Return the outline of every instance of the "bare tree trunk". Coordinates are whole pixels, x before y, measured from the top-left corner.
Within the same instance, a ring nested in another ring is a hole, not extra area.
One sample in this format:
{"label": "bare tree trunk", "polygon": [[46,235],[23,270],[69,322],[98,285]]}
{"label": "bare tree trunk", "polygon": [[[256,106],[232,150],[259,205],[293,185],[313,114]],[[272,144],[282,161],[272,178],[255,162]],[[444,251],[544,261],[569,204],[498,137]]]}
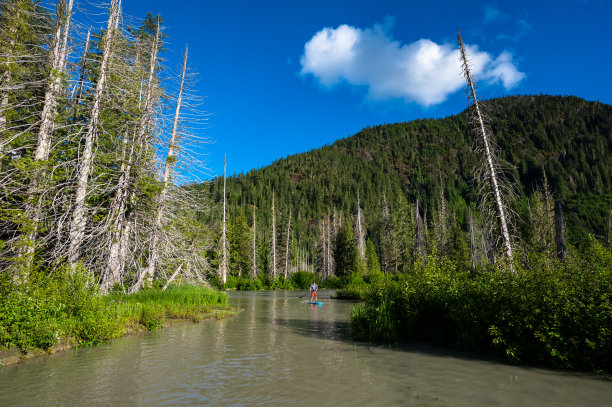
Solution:
{"label": "bare tree trunk", "polygon": [[[126,172],[129,172],[131,163],[126,161],[128,138],[128,130],[124,135],[122,156],[121,163],[121,170],[117,192],[115,198],[111,204],[110,213],[113,223],[111,233],[108,261],[106,266],[106,270],[102,273],[101,290],[105,294],[115,283],[120,281],[120,273],[121,267],[119,263],[123,220],[120,214],[125,211],[126,202],[125,189],[124,185],[128,182],[126,178]],[[131,161],[133,149],[128,160]]]}
{"label": "bare tree trunk", "polygon": [[147,266],[141,271],[138,280],[130,290],[132,292],[138,291],[142,286],[145,281],[151,282],[153,278],[155,267],[158,262],[159,256],[159,241],[161,237],[163,224],[163,218],[169,186],[171,173],[173,167],[176,160],[175,153],[178,135],[178,127],[187,65],[188,49],[186,48],[184,55],[184,60],[179,91],[172,129],[171,135],[166,156],[161,190],[158,202],[156,219],[153,233],[148,262]]}
{"label": "bare tree trunk", "polygon": [[[176,278],[183,267],[185,263],[184,262],[180,262],[180,263],[177,267],[174,272],[163,287],[162,286],[162,291],[166,290],[167,288],[174,280]],[[193,249],[195,245],[195,239],[192,241],[188,251],[194,250]]]}
{"label": "bare tree trunk", "polygon": [[222,259],[219,268],[219,273],[221,277],[223,285],[227,280],[228,261],[227,256],[227,251],[226,242],[227,238],[226,231],[226,152],[225,150],[224,161],[224,172],[223,195],[223,212],[222,235]]}
{"label": "bare tree trunk", "polygon": [[253,230],[252,259],[252,270],[251,274],[253,279],[257,278],[257,262],[256,257],[257,259],[256,244],[256,206],[254,203],[253,208],[253,224],[252,228]]}
{"label": "bare tree trunk", "polygon": [[468,60],[459,30],[457,30],[464,75],[466,79],[470,98],[473,104],[479,130],[479,136],[483,144],[484,154],[485,158],[486,172],[488,176],[495,204],[495,209],[500,229],[500,233],[502,237],[505,255],[512,264],[513,258],[513,254],[507,220],[501,192],[496,175],[496,168],[490,143],[489,136],[485,127],[485,122],[480,108],[475,90],[475,86],[470,73]]}
{"label": "bare tree trunk", "polygon": [[66,21],[62,23],[62,17],[58,11],[56,30],[53,48],[50,58],[52,65],[47,87],[38,135],[38,141],[34,156],[34,161],[45,160],[49,157],[51,146],[51,133],[53,129],[53,116],[56,110],[57,98],[61,82],[61,74],[63,69],[65,58],[62,52],[66,53],[66,44],[61,44],[61,34],[62,26],[64,29],[64,41],[67,41],[67,35],[69,28],[73,0],[70,0],[67,9]]}
{"label": "bare tree trunk", "polygon": [[359,255],[362,260],[365,260],[365,232],[363,229],[363,217],[360,206],[360,199],[359,192],[358,190],[357,203],[357,212],[356,227],[356,231],[357,247]]}
{"label": "bare tree trunk", "polygon": [[[11,143],[12,137],[8,139],[5,135],[7,119],[5,111],[9,108],[9,90],[1,90],[0,99],[0,136],[3,136],[0,140],[0,158],[4,155],[4,151],[7,144]],[[11,81],[11,72],[7,69],[0,79],[0,87],[8,86]],[[10,30],[11,37],[9,41],[9,49],[13,51],[16,44],[15,35],[17,32],[17,28],[14,24]],[[6,62],[7,66],[13,63],[12,55],[7,55],[7,60]],[[19,8],[16,9],[16,19],[20,18],[21,12]]]}
{"label": "bare tree trunk", "polygon": [[284,279],[286,280],[288,275],[289,269],[289,257],[290,253],[289,248],[290,240],[290,236],[291,228],[290,230],[291,222],[291,210],[290,208],[289,214],[287,230],[286,241],[285,265],[284,274]]}
{"label": "bare tree trunk", "polygon": [[[67,41],[67,36],[69,29],[73,0],[70,0],[66,9],[61,11],[62,3],[58,5],[56,17],[56,27],[53,44],[49,57],[51,68],[47,82],[37,141],[37,146],[34,153],[34,163],[48,159],[51,151],[51,141],[53,129],[53,117],[56,113],[57,99],[59,93],[65,58],[66,44],[62,45],[62,27],[64,31],[64,41]],[[27,242],[25,246],[26,264],[26,271],[31,267],[35,250],[35,242],[39,224],[42,219],[42,196],[39,190],[42,182],[43,169],[35,165],[30,183],[28,194],[32,202],[26,204],[26,211],[28,218],[32,223],[31,228],[27,235]]]}
{"label": "bare tree trunk", "polygon": [[107,71],[112,51],[112,41],[119,22],[120,10],[122,0],[112,0],[111,5],[107,32],[105,40],[102,61],[100,67],[99,78],[96,86],[90,118],[85,139],[85,145],[80,159],[78,173],[77,184],[77,188],[75,196],[74,209],[70,225],[69,247],[68,252],[68,263],[71,269],[74,270],[79,257],[79,251],[80,247],[83,242],[86,223],[85,215],[87,190],[89,175],[93,161],[94,156],[93,147],[98,128],[100,107],[103,93],[105,88]]}
{"label": "bare tree trunk", "polygon": [[556,248],[557,258],[564,259],[566,255],[566,249],[564,231],[564,223],[562,206],[560,200],[555,206],[554,214],[555,216],[555,234]]}
{"label": "bare tree trunk", "polygon": [[129,237],[129,229],[127,215],[127,211],[131,185],[131,171],[135,157],[135,143],[139,143],[141,148],[144,143],[150,114],[152,109],[153,91],[159,44],[159,20],[158,22],[156,34],[152,47],[147,87],[145,95],[145,102],[140,117],[137,139],[132,142],[129,155],[126,162],[126,156],[128,145],[129,132],[125,131],[123,153],[120,176],[116,194],[111,207],[109,216],[113,219],[108,261],[106,267],[106,271],[103,275],[101,287],[102,292],[106,292],[115,284],[120,282],[125,263],[125,256]]}
{"label": "bare tree trunk", "polygon": [[273,190],[272,201],[272,278],[274,282],[276,279],[276,232],[275,215],[274,196],[274,192]]}
{"label": "bare tree trunk", "polygon": [[84,51],[82,59],[80,76],[79,77],[78,88],[76,100],[76,104],[77,106],[81,103],[82,99],[83,90],[85,75],[85,71],[87,59],[87,55],[89,51],[91,29],[89,29],[87,34]]}

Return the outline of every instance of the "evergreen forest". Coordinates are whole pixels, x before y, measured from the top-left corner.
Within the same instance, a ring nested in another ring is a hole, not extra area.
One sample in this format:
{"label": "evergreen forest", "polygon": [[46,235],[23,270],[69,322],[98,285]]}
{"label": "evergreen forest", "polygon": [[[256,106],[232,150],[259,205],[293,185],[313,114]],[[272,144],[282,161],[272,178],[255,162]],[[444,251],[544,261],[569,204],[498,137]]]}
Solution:
{"label": "evergreen forest", "polygon": [[[315,150],[280,159],[266,167],[227,177],[227,199],[229,222],[229,238],[234,241],[252,241],[253,213],[255,215],[258,250],[269,251],[272,219],[272,198],[274,194],[278,244],[285,249],[287,238],[287,225],[291,222],[289,235],[292,270],[302,270],[321,271],[322,261],[323,230],[331,229],[331,234],[336,235],[344,222],[355,228],[357,212],[361,211],[363,235],[370,242],[384,273],[402,271],[407,265],[408,251],[414,252],[414,233],[417,215],[423,222],[423,245],[431,251],[442,238],[445,252],[452,239],[457,248],[469,249],[471,228],[478,231],[481,222],[475,185],[474,172],[479,159],[473,152],[474,138],[467,110],[454,116],[369,127],[352,136]],[[535,96],[510,96],[484,102],[511,198],[514,215],[514,240],[520,247],[547,247],[554,243],[554,231],[542,232],[544,218],[553,218],[555,203],[561,204],[568,242],[577,246],[590,235],[607,245],[612,197],[612,107],[598,102],[590,102],[576,97],[539,95]],[[213,210],[199,214],[208,225],[220,225],[223,194],[223,179],[218,178],[199,186],[207,192]],[[250,270],[253,256],[247,255],[252,245],[245,243],[243,248],[230,244],[231,257],[241,258],[231,264],[233,274]],[[493,260],[498,253],[494,250],[485,255],[480,238],[475,244],[479,263],[483,257]],[[269,273],[270,266],[263,257],[257,275]],[[397,249],[387,250],[389,232]],[[284,249],[279,255],[278,266],[284,265]],[[448,236],[439,236],[439,228],[445,229]],[[220,257],[215,254],[209,258],[213,262]],[[220,226],[214,228],[220,236]],[[232,237],[241,233],[242,239]]]}

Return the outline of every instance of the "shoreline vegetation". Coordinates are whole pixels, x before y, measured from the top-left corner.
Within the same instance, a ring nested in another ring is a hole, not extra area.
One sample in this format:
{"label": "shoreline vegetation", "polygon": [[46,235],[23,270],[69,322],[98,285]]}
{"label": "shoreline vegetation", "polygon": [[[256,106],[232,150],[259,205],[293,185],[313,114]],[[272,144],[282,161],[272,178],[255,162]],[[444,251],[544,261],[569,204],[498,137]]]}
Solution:
{"label": "shoreline vegetation", "polygon": [[535,253],[519,253],[525,256],[524,261],[515,263],[512,273],[507,263],[491,264],[472,270],[450,259],[430,256],[424,261],[416,261],[411,272],[375,278],[364,292],[365,301],[354,308],[351,315],[352,336],[358,340],[388,343],[426,342],[434,345],[498,356],[514,364],[533,365],[565,370],[591,371],[607,377],[612,371],[612,286],[611,253],[594,238],[590,238],[582,248],[572,249],[565,261],[557,260]]}
{"label": "shoreline vegetation", "polygon": [[114,293],[104,296],[100,295],[97,287],[73,275],[65,274],[54,279],[41,280],[39,285],[28,287],[27,291],[7,291],[7,282],[3,280],[0,290],[3,300],[0,304],[0,367],[16,363],[38,356],[78,347],[87,347],[107,342],[113,339],[138,332],[155,330],[175,321],[187,321],[195,323],[211,319],[220,319],[236,315],[237,311],[228,305],[226,294],[203,286],[175,285],[163,291],[152,288],[143,290],[133,294]]}

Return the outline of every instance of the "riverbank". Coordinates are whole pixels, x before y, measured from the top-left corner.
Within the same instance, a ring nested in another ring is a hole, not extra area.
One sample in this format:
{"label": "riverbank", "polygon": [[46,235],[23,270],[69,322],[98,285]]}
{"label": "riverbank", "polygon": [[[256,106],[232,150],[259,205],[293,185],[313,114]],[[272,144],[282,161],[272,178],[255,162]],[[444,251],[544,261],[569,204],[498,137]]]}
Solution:
{"label": "riverbank", "polygon": [[13,290],[0,301],[0,366],[5,366],[35,357],[73,348],[91,346],[133,333],[159,329],[168,323],[177,321],[196,322],[211,319],[222,319],[236,314],[236,310],[227,304],[227,294],[204,287],[180,285],[171,287],[164,291],[151,289],[132,294],[114,294],[102,296],[92,288],[74,281],[61,285],[51,283],[32,285],[21,291]]}
{"label": "riverbank", "polygon": [[366,293],[366,301],[353,309],[351,322],[353,338],[362,340],[380,342],[400,342],[423,341],[436,345],[465,349],[499,356],[513,363],[544,366],[568,370],[593,371],[603,375],[612,373],[612,281],[610,253],[593,239],[591,246],[572,252],[563,261],[532,254],[524,263],[515,262],[513,270],[503,265],[483,267],[474,271],[465,269],[450,261],[430,256],[425,264],[416,268],[413,272],[401,275],[385,276],[375,281]]}

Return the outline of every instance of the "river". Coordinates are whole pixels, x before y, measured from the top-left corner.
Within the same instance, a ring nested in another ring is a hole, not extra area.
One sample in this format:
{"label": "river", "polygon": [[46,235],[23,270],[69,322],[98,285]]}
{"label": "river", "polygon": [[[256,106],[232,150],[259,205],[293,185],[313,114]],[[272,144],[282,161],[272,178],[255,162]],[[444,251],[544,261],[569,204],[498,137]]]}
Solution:
{"label": "river", "polygon": [[387,347],[353,342],[350,338],[349,313],[355,303],[329,299],[329,292],[321,290],[319,299],[325,303],[320,307],[306,303],[307,297],[299,298],[302,292],[231,292],[230,303],[244,310],[233,318],[196,324],[176,324],[152,333],[131,335],[100,346],[63,352],[0,369],[0,406],[273,406],[277,405],[322,406],[612,406],[612,382],[587,374],[568,373],[503,364],[473,355],[420,345]]}

